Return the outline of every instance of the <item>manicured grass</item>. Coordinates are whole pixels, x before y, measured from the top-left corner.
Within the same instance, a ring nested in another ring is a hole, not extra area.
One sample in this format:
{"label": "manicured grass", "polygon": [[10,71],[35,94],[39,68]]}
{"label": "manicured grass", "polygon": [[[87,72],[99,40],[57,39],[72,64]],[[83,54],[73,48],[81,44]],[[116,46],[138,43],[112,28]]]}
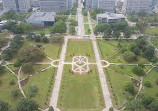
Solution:
{"label": "manicured grass", "polygon": [[127,100],[125,98],[126,94],[125,96],[124,90],[124,86],[125,82],[131,82],[130,78],[122,74],[117,71],[112,69],[113,68],[108,67],[110,68],[105,68],[105,72],[108,85],[112,98],[113,104],[115,108],[119,109],[123,107],[125,102],[127,102]]}
{"label": "manicured grass", "polygon": [[145,33],[152,36],[158,36],[158,27],[154,27],[156,28],[150,28],[146,29]]}
{"label": "manicured grass", "polygon": [[[51,65],[33,65],[33,73],[30,75],[36,74],[34,73],[39,72],[43,69],[47,68],[47,67]],[[20,79],[26,78],[30,76],[29,74],[24,74],[26,73],[21,72]]]}
{"label": "manicured grass", "polygon": [[104,102],[104,101],[100,84],[99,76],[98,75],[97,68],[95,67],[90,67],[91,71],[88,73],[84,75],[76,74],[72,73],[70,65],[66,65],[64,68],[61,87],[59,97],[58,106],[61,110],[66,111],[100,111],[105,107]]}
{"label": "manicured grass", "polygon": [[151,41],[153,45],[157,48],[158,48],[158,37],[154,37],[156,38],[151,38]]}
{"label": "manicured grass", "polygon": [[34,31],[35,33],[40,34],[41,33],[50,34],[50,29],[49,28],[45,28],[43,29],[39,29]]}
{"label": "manicured grass", "polygon": [[[99,40],[97,41],[98,43],[98,47],[100,51],[101,57],[102,59],[107,60],[110,62],[117,63],[128,63],[124,60],[123,55],[124,54],[121,54],[118,47],[119,41],[115,40]],[[149,61],[145,58],[138,56],[138,61],[134,62],[135,64],[140,63],[149,63]],[[126,46],[126,44],[130,44],[133,42],[131,41],[126,41],[124,39],[121,43],[125,48]]]}
{"label": "manicured grass", "polygon": [[85,23],[88,22],[88,17],[86,16],[84,16],[84,21]]}
{"label": "manicured grass", "polygon": [[90,35],[90,31],[89,24],[84,24],[85,34],[86,35]]}
{"label": "manicured grass", "polygon": [[[0,79],[2,82],[2,84],[0,86],[0,100],[2,100],[6,102],[8,102],[11,107],[10,111],[16,111],[16,107],[18,102],[20,99],[20,97],[16,98],[11,97],[11,92],[16,89],[18,89],[18,86],[16,77],[6,69],[5,68],[5,72],[1,75],[0,74]],[[15,81],[15,85],[10,85],[10,81],[13,80]]]}
{"label": "manicured grass", "polygon": [[[128,75],[135,78],[136,80],[140,81],[140,77],[134,74],[133,75],[132,69],[137,66],[129,66],[123,65],[119,66],[115,65],[111,65],[110,68],[114,69],[112,70],[117,70],[119,73]],[[150,66],[146,66],[143,68],[146,73],[151,67],[152,66]]]}
{"label": "manicured grass", "polygon": [[62,45],[56,44],[49,44],[45,46],[44,49],[45,54],[55,60],[60,58],[60,54],[62,49]]}
{"label": "manicured grass", "polygon": [[142,93],[152,95],[150,96],[154,96],[153,97],[158,99],[158,92],[157,88],[158,90],[158,85],[156,85],[156,81],[158,78],[158,69],[157,71],[158,67],[154,67],[156,68],[152,69],[150,73],[144,78],[144,82],[147,81],[149,81],[151,83],[151,87],[149,88],[148,88],[144,86],[144,90],[142,90]]}
{"label": "manicured grass", "polygon": [[76,16],[72,15],[71,16],[72,19],[76,19]]}
{"label": "manicured grass", "polygon": [[54,83],[54,79],[56,74],[56,70],[58,69],[55,68],[51,68],[49,69],[44,72],[42,72],[29,78],[29,82],[23,87],[23,89],[28,98],[28,94],[27,96],[29,89],[30,85],[36,85],[38,89],[38,91],[35,97],[32,98],[36,101],[37,101],[37,102],[41,108],[45,108],[44,109],[48,107],[50,99],[50,94],[51,94]]}
{"label": "manicured grass", "polygon": [[68,42],[66,57],[65,61],[70,62],[71,62],[73,57],[76,56],[86,56],[88,57],[88,61],[93,62],[95,62],[95,58],[92,44],[92,41],[87,39],[88,40],[83,41],[81,38],[81,40],[77,39],[70,39]]}

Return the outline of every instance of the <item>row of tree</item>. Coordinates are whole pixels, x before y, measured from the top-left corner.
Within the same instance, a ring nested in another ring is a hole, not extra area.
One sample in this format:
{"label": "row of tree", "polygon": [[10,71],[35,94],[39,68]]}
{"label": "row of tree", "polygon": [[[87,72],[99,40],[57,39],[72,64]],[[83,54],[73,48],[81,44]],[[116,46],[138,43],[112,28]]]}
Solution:
{"label": "row of tree", "polygon": [[128,26],[127,22],[123,22],[125,21],[121,22],[117,22],[113,24],[105,24],[101,23],[96,26],[94,30],[94,32],[97,36],[99,33],[104,33],[104,38],[113,38],[111,37],[115,38],[119,38],[121,35],[121,31],[123,33],[125,38],[129,38],[131,36],[132,32],[131,27]]}
{"label": "row of tree", "polygon": [[[39,107],[39,106],[36,101],[32,100],[33,99],[25,98],[27,99],[22,98],[17,105],[17,106],[16,110],[19,111],[37,111]],[[9,103],[5,102],[1,100],[0,101],[0,111],[10,111],[10,107]],[[51,108],[50,106],[48,111],[54,111],[54,109],[51,105]]]}

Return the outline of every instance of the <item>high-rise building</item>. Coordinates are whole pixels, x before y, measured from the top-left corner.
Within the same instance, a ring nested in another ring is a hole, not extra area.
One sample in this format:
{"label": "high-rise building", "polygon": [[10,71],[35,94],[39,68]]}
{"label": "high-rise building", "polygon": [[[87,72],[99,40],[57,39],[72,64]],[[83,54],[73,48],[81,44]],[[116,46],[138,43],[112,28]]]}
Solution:
{"label": "high-rise building", "polygon": [[73,0],[39,0],[40,7],[41,11],[52,11],[67,10],[71,10],[71,9],[73,6]]}
{"label": "high-rise building", "polygon": [[158,0],[151,0],[151,6],[154,7],[157,3],[158,5]]}
{"label": "high-rise building", "polygon": [[115,10],[115,0],[85,0],[85,3],[86,9],[94,9],[98,8],[102,9],[107,12],[114,12]]}
{"label": "high-rise building", "polygon": [[125,14],[128,13],[133,12],[137,13],[143,11],[149,13],[151,13],[151,9],[150,4],[151,4],[151,0],[124,0],[122,12]]}
{"label": "high-rise building", "polygon": [[25,13],[26,11],[27,13],[30,8],[30,0],[3,0],[3,4],[4,10],[8,11],[11,10],[15,11],[16,12],[24,12]]}

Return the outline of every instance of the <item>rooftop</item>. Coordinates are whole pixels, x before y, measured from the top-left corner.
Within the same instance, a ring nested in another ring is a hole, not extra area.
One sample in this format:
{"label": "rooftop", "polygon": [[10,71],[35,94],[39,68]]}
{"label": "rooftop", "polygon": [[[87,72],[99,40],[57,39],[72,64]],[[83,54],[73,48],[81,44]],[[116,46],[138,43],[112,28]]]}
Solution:
{"label": "rooftop", "polygon": [[55,21],[56,13],[57,12],[34,12],[28,19],[28,20],[32,20],[43,21]]}
{"label": "rooftop", "polygon": [[97,17],[105,18],[112,19],[124,18],[126,17],[122,14],[118,14],[110,13],[106,13],[102,14],[98,14]]}

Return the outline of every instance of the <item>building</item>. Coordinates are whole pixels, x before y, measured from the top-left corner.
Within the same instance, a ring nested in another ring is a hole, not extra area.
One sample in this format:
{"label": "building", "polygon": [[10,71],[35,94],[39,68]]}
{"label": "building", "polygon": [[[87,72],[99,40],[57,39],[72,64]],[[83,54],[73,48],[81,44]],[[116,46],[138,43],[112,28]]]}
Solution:
{"label": "building", "polygon": [[151,0],[151,7],[154,7],[157,3],[158,5],[158,0]]}
{"label": "building", "polygon": [[39,0],[31,0],[30,3],[31,7],[38,8],[39,8]]}
{"label": "building", "polygon": [[56,12],[35,12],[27,19],[27,23],[34,25],[37,25],[45,27],[49,27],[53,26],[54,22],[55,24]]}
{"label": "building", "polygon": [[151,0],[124,0],[122,12],[125,14],[128,13],[133,12],[137,13],[143,11],[148,13],[152,13],[152,10],[150,6],[151,2]]}
{"label": "building", "polygon": [[125,21],[125,16],[122,14],[106,13],[104,14],[98,14],[97,17],[97,22],[100,23],[114,23],[122,21]]}
{"label": "building", "polygon": [[41,11],[49,11],[47,12],[54,11],[67,10],[71,10],[73,6],[74,2],[74,0],[39,0],[39,3]]}
{"label": "building", "polygon": [[17,12],[21,12],[24,13],[29,11],[27,10],[29,10],[31,6],[30,5],[30,0],[3,0],[3,6],[5,11],[13,10],[13,11]]}
{"label": "building", "polygon": [[85,3],[84,4],[87,10],[91,9],[95,9],[98,8],[102,9],[107,12],[114,12],[115,10],[115,0],[85,0]]}

